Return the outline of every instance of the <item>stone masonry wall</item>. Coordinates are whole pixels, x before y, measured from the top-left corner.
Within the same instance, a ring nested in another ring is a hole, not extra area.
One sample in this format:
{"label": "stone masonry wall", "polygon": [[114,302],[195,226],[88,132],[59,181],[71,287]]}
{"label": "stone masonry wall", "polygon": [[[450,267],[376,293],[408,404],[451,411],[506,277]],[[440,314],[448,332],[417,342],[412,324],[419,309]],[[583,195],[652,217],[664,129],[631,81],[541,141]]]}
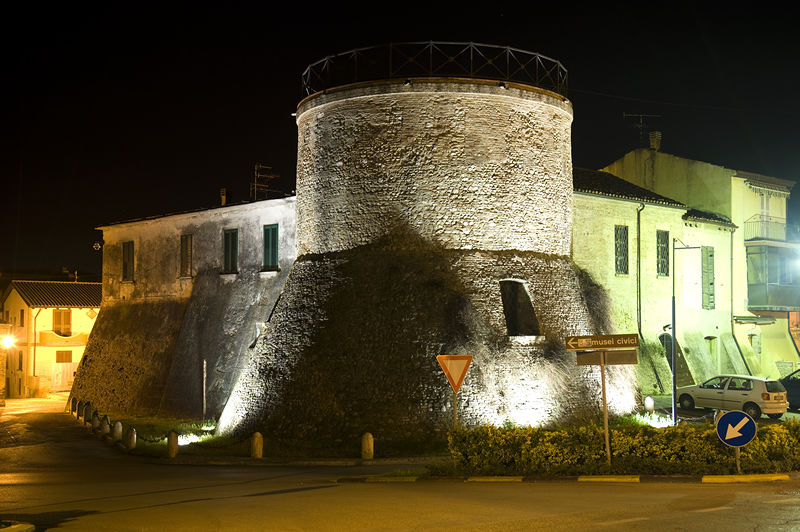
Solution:
{"label": "stone masonry wall", "polygon": [[[593,334],[571,261],[530,252],[446,251],[419,241],[419,246],[400,245],[390,239],[355,250],[303,257],[294,265],[282,299],[260,340],[219,421],[218,430],[224,433],[260,428],[270,438],[353,444],[364,431],[370,431],[384,444],[398,441],[419,443],[442,439],[452,415],[452,393],[435,357],[439,354],[471,354],[475,357],[459,397],[460,418],[466,424],[510,421],[526,424],[539,424],[572,414],[577,408],[598,408],[599,398],[598,372],[575,365],[574,355],[551,345],[517,345],[507,336],[498,281],[509,276],[528,281],[545,337],[558,347],[563,334]],[[612,397],[612,408],[622,411],[630,407],[633,394],[631,375],[624,371],[611,377],[620,392]]]}
{"label": "stone masonry wall", "polygon": [[515,249],[567,256],[570,252],[572,200],[570,125],[573,118],[569,102],[555,94],[531,88],[502,87],[497,84],[443,79],[439,82],[413,80],[408,83],[381,83],[327,92],[302,102],[298,110],[298,166],[297,173],[298,255],[348,249],[371,242],[399,223],[407,223],[424,238],[454,249]]}

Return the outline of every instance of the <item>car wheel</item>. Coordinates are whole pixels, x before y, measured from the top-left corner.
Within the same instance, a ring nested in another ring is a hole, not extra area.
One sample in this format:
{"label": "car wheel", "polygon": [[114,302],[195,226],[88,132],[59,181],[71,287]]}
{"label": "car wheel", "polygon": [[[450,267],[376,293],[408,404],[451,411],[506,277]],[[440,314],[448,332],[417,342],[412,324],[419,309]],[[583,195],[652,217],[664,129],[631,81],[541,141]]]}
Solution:
{"label": "car wheel", "polygon": [[685,409],[690,410],[695,408],[695,404],[693,398],[688,395],[682,395],[679,399],[679,403],[681,408]]}
{"label": "car wheel", "polygon": [[779,419],[781,418],[783,414],[781,413],[770,413],[772,414],[767,414],[769,418],[774,419]]}
{"label": "car wheel", "polygon": [[743,406],[743,411],[750,416],[755,420],[759,419],[761,415],[761,411],[759,406],[753,403],[748,403]]}

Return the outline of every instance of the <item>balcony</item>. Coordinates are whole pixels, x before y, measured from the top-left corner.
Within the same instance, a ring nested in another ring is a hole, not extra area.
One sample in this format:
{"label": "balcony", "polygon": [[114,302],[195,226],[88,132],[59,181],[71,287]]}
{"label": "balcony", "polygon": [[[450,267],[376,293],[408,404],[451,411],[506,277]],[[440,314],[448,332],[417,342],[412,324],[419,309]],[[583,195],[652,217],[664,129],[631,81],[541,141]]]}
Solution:
{"label": "balcony", "polygon": [[88,341],[89,334],[85,332],[75,334],[71,336],[62,336],[54,331],[48,331],[47,330],[39,332],[39,344],[37,345],[48,347],[66,347],[85,346]]}
{"label": "balcony", "polygon": [[787,219],[762,215],[755,215],[744,222],[744,237],[746,241],[761,240],[784,242],[800,242],[800,226],[785,223]]}

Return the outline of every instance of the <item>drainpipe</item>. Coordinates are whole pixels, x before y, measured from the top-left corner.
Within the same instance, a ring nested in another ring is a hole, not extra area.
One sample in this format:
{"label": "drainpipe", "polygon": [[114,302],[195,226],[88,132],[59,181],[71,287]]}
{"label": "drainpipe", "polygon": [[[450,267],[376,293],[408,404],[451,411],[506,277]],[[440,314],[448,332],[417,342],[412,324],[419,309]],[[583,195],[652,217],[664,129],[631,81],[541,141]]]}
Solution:
{"label": "drainpipe", "polygon": [[753,375],[747,363],[735,334],[734,321],[733,291],[734,257],[733,253],[734,249],[734,244],[733,235],[734,231],[730,231],[730,296],[731,316],[730,320],[732,336],[738,351],[748,373],[748,374]]}
{"label": "drainpipe", "polygon": [[39,315],[42,310],[43,309],[39,308],[34,318],[33,323],[33,363],[32,376],[35,377],[36,375],[36,347],[38,343],[36,337],[36,323]]}
{"label": "drainpipe", "polygon": [[641,260],[640,256],[641,240],[640,236],[641,222],[641,213],[646,206],[641,202],[637,208],[637,222],[636,245],[637,243],[636,256],[637,279],[636,286],[637,314],[637,329],[640,338],[644,339],[642,332],[642,320],[641,283]]}

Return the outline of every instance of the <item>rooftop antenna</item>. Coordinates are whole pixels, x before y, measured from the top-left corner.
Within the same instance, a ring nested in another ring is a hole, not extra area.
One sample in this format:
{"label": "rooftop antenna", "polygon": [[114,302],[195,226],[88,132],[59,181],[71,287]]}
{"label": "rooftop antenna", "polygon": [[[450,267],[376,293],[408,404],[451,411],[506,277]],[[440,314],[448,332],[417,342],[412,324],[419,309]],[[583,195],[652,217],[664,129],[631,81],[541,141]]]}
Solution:
{"label": "rooftop antenna", "polygon": [[270,187],[270,182],[280,177],[277,173],[273,172],[272,167],[261,163],[255,163],[254,167],[253,178],[250,184],[250,200],[253,201],[268,199],[270,193],[278,191]]}
{"label": "rooftop antenna", "polygon": [[646,128],[645,119],[648,118],[661,118],[663,115],[649,114],[639,114],[629,113],[623,112],[623,120],[630,118],[638,119],[638,124],[633,125],[639,130],[640,144],[645,145],[645,132]]}

